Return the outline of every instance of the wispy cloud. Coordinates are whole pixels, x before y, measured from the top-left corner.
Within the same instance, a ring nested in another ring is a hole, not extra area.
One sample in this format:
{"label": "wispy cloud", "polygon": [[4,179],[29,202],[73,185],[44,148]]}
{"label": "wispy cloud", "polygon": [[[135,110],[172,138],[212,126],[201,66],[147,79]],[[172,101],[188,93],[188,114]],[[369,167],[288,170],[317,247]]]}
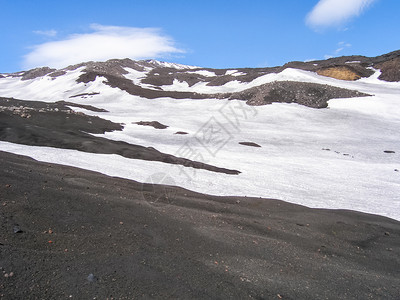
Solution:
{"label": "wispy cloud", "polygon": [[350,48],[352,45],[350,43],[342,42],[344,41],[340,42],[339,42],[337,46],[339,47],[333,52],[337,55],[341,52],[347,48]]}
{"label": "wispy cloud", "polygon": [[358,16],[374,2],[378,0],[320,0],[309,14],[307,15],[306,20],[307,25],[316,29],[334,26],[341,26],[350,19]]}
{"label": "wispy cloud", "polygon": [[327,59],[339,56],[340,55],[342,51],[347,50],[345,49],[349,48],[353,46],[349,43],[342,41],[338,43],[335,50],[334,50],[332,54],[326,54],[325,53],[324,58]]}
{"label": "wispy cloud", "polygon": [[69,65],[87,61],[102,61],[114,58],[124,58],[139,59],[164,57],[173,53],[184,53],[184,51],[176,47],[173,39],[167,36],[162,34],[160,30],[155,28],[142,28],[111,26],[105,26],[97,24],[92,24],[90,28],[92,32],[83,34],[73,34],[62,40],[47,42],[33,47],[31,52],[24,57],[23,68],[31,68],[41,66],[48,66],[56,68],[61,68]]}
{"label": "wispy cloud", "polygon": [[37,30],[32,32],[39,35],[41,35],[49,37],[55,37],[57,35],[57,31],[55,30],[48,30],[44,31],[40,30]]}

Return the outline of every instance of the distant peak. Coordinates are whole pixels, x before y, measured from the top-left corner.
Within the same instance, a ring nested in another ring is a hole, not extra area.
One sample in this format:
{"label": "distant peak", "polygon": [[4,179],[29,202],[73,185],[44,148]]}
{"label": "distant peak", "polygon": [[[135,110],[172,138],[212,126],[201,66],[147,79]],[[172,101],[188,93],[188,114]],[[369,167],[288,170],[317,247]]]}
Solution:
{"label": "distant peak", "polygon": [[161,67],[179,69],[196,69],[200,67],[195,66],[184,65],[182,64],[165,62],[163,61],[159,61],[154,59],[150,59],[148,60],[142,60],[138,62],[143,62],[148,64],[154,67]]}

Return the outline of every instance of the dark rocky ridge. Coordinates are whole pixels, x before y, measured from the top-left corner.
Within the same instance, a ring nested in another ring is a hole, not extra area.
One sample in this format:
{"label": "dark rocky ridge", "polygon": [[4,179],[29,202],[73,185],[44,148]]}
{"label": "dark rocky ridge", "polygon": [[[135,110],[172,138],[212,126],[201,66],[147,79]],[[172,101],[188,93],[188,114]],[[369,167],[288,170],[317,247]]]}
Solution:
{"label": "dark rocky ridge", "polygon": [[335,98],[345,98],[369,96],[370,95],[361,92],[325,85],[311,83],[288,81],[279,81],[265,84],[236,93],[230,94],[229,98],[231,99],[246,100],[248,105],[261,105],[270,104],[275,102],[286,103],[296,103],[314,108],[324,108],[328,106],[328,100]]}
{"label": "dark rocky ridge", "polygon": [[[233,80],[238,80],[241,82],[249,82],[260,76],[273,73],[278,73],[288,68],[292,68],[315,72],[330,68],[341,67],[345,68],[361,77],[370,77],[373,73],[371,68],[381,69],[382,73],[380,79],[388,81],[400,81],[400,74],[393,74],[393,68],[399,72],[400,68],[400,50],[376,57],[354,56],[347,56],[307,62],[292,61],[282,66],[262,68],[240,68],[222,69],[200,68],[197,70],[205,70],[216,73],[217,76],[211,77],[191,73],[187,74],[187,70],[166,69],[158,68],[152,70],[142,82],[157,86],[168,85],[172,84],[174,79],[185,81],[191,86],[199,82],[206,82],[210,86],[219,86]],[[238,76],[225,75],[227,70],[237,70],[245,75]],[[384,63],[392,65],[391,68],[385,67]]]}
{"label": "dark rocky ridge", "polygon": [[[192,192],[180,188],[168,187],[171,193],[165,194],[165,186],[138,183],[76,168],[38,162],[28,158],[0,151],[0,264],[2,272],[0,279],[0,294],[2,299],[133,299],[141,298],[172,299],[397,299],[400,294],[400,223],[384,217],[350,211],[314,209],[270,199],[210,196]],[[160,200],[158,204],[151,204],[152,197]]]}
{"label": "dark rocky ridge", "polygon": [[[87,82],[92,81],[98,76],[103,76],[107,79],[105,83],[113,87],[117,87],[131,94],[149,98],[169,97],[177,99],[184,99],[227,98],[245,100],[251,105],[261,105],[276,102],[297,103],[316,108],[322,108],[327,106],[327,101],[334,98],[369,96],[358,92],[315,84],[292,82],[267,84],[238,93],[230,94],[201,94],[188,92],[164,91],[159,88],[164,85],[172,85],[174,80],[185,82],[190,86],[200,82],[205,82],[210,86],[219,86],[236,79],[241,82],[249,82],[262,75],[281,72],[287,68],[293,68],[315,72],[325,76],[330,76],[341,79],[353,80],[364,77],[370,77],[373,73],[372,68],[382,69],[380,79],[388,81],[400,81],[400,51],[396,51],[384,55],[372,58],[361,56],[347,56],[311,62],[290,62],[281,67],[263,68],[241,68],[236,70],[244,74],[238,76],[226,75],[227,69],[212,69],[206,68],[190,69],[180,69],[161,67],[154,67],[141,82],[152,85],[152,89],[144,88],[134,84],[123,76],[127,71],[117,66],[128,66],[137,70],[144,70],[143,66],[136,62],[128,60],[112,60],[105,63],[91,64],[77,82]],[[204,76],[193,72],[202,70],[214,72],[216,76]],[[323,99],[317,96],[323,94]],[[283,90],[287,88],[287,93]]]}
{"label": "dark rocky ridge", "polygon": [[[88,62],[75,65],[59,70],[52,69],[45,67],[12,74],[25,80],[32,79],[46,75],[53,77],[61,76],[68,71],[83,67],[83,73],[76,81],[86,83],[93,81],[99,76],[106,77],[105,83],[112,87],[121,89],[131,94],[151,99],[163,97],[170,97],[176,99],[186,99],[227,98],[245,100],[251,105],[261,105],[273,102],[292,102],[316,108],[326,107],[326,103],[335,93],[336,97],[357,97],[362,96],[355,91],[336,90],[335,92],[325,90],[327,86],[317,85],[311,87],[315,94],[324,94],[324,100],[310,97],[306,94],[301,95],[297,88],[302,91],[310,89],[298,83],[289,83],[264,85],[254,89],[232,94],[202,94],[190,92],[168,91],[163,91],[161,86],[173,84],[174,80],[185,82],[190,86],[203,82],[210,86],[220,86],[230,81],[249,82],[265,74],[278,73],[288,68],[292,68],[315,72],[321,75],[346,80],[355,80],[359,78],[371,76],[373,72],[372,68],[380,69],[382,73],[379,78],[388,81],[400,81],[400,50],[376,57],[352,56],[347,56],[307,62],[290,62],[282,66],[263,68],[216,69],[206,68],[197,68],[181,66],[179,68],[167,67],[162,63],[155,61],[135,61],[128,59],[114,59],[103,62]],[[151,85],[149,89],[136,84],[123,76],[128,73],[124,68],[131,68],[138,71],[147,72],[145,76],[141,79],[141,83]],[[205,76],[195,71],[207,71],[215,73],[215,76]],[[288,90],[286,94],[281,90],[275,93],[279,85],[285,85]],[[237,77],[227,73],[228,70],[236,70],[241,73]],[[257,95],[257,97],[249,99],[249,95]],[[289,100],[289,95],[295,95],[297,96]],[[261,101],[260,94],[266,101]]]}
{"label": "dark rocky ridge", "polygon": [[398,61],[400,57],[400,49],[386,54],[375,57],[368,57],[356,55],[352,56],[344,56],[340,57],[330,58],[326,60],[319,60],[308,62],[289,62],[282,67],[287,68],[296,68],[304,70],[317,72],[319,70],[331,67],[336,67],[343,66],[355,72],[361,77],[369,77],[374,72],[369,68],[381,69],[382,73],[379,79],[389,81],[400,81],[400,74],[394,75],[388,74],[388,70],[385,68],[381,68],[383,63],[388,62],[397,61],[396,68],[400,71],[400,65]]}
{"label": "dark rocky ridge", "polygon": [[[61,104],[64,106],[77,107],[92,111],[97,112],[108,112],[107,110],[99,108],[89,105],[78,104],[76,103],[65,101],[59,101],[54,104]],[[95,94],[99,94],[97,93],[92,93]]]}
{"label": "dark rocky ridge", "polygon": [[52,69],[47,67],[43,67],[41,68],[37,68],[27,71],[22,74],[22,80],[26,80],[33,79],[44,76],[53,72],[57,71],[56,69]]}
{"label": "dark rocky ridge", "polygon": [[[21,144],[39,146],[44,146],[67,149],[73,149],[85,152],[108,154],[117,154],[127,158],[139,159],[174,164],[228,174],[239,174],[240,171],[221,168],[203,163],[190,160],[163,153],[153,148],[141,146],[94,136],[91,134],[102,134],[108,131],[118,130],[122,130],[122,125],[118,124],[96,117],[89,116],[82,113],[76,113],[68,107],[66,102],[48,103],[36,101],[24,101],[6,98],[0,98],[0,140]],[[85,107],[93,110],[94,107]]]}
{"label": "dark rocky ridge", "polygon": [[130,80],[123,77],[100,73],[94,72],[91,71],[83,74],[78,78],[77,82],[81,82],[86,83],[93,81],[99,76],[104,77],[107,79],[104,83],[114,88],[118,88],[132,95],[135,95],[149,99],[153,99],[157,98],[168,97],[176,99],[206,99],[210,97],[210,95],[188,92],[166,91],[155,89],[147,89],[135,84]]}
{"label": "dark rocky ridge", "polygon": [[[369,77],[373,72],[370,68],[381,69],[382,73],[380,79],[388,81],[400,81],[400,49],[386,54],[375,57],[368,57],[356,55],[352,56],[345,56],[307,62],[293,61],[281,66],[261,68],[234,68],[226,69],[196,68],[184,69],[169,67],[165,67],[161,64],[150,60],[134,61],[130,59],[114,59],[103,62],[92,62],[82,63],[64,68],[60,70],[51,69],[47,67],[11,74],[13,76],[25,79],[32,79],[49,74],[53,77],[59,76],[70,70],[74,70],[80,67],[85,67],[84,72],[91,73],[106,74],[114,76],[123,77],[127,72],[124,68],[128,67],[138,71],[144,71],[148,68],[152,68],[147,77],[141,81],[155,86],[170,85],[176,79],[187,82],[191,86],[201,81],[206,82],[211,86],[215,86],[222,85],[232,80],[238,80],[242,82],[249,82],[262,75],[273,73],[278,73],[287,68],[293,68],[316,72],[327,68],[338,67],[344,67],[355,73],[361,77]],[[216,73],[215,77],[204,76],[188,72],[188,71],[205,70]],[[239,76],[225,75],[227,70],[237,70],[245,74]]]}
{"label": "dark rocky ridge", "polygon": [[400,57],[396,57],[391,59],[381,62],[376,65],[376,67],[382,71],[382,74],[379,76],[379,80],[380,79],[391,82],[396,82],[400,81]]}
{"label": "dark rocky ridge", "polygon": [[98,75],[107,78],[104,83],[114,88],[118,88],[127,92],[130,94],[150,99],[168,97],[176,99],[210,99],[208,98],[245,100],[250,105],[263,105],[275,102],[288,103],[296,103],[314,108],[323,108],[327,107],[327,101],[334,98],[343,98],[369,96],[370,95],[356,91],[319,84],[313,83],[305,83],[293,81],[279,82],[275,82],[266,84],[235,93],[213,94],[202,94],[190,92],[168,91],[144,88],[138,85],[134,84],[131,80],[117,76],[92,72],[82,74],[77,81],[87,83],[95,80]]}

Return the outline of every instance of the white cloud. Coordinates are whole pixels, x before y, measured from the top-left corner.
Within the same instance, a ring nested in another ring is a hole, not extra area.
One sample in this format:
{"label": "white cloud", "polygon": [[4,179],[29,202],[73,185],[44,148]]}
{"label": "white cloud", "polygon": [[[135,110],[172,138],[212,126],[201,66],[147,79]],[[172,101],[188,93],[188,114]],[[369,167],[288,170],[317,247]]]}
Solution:
{"label": "white cloud", "polygon": [[49,37],[55,37],[57,35],[57,31],[55,30],[47,30],[45,31],[39,30],[35,31],[32,32],[39,35],[41,35]]}
{"label": "white cloud", "polygon": [[340,26],[353,17],[358,16],[376,0],[320,0],[313,9],[307,16],[306,21],[308,25],[315,28],[335,26]]}
{"label": "white cloud", "polygon": [[175,47],[174,42],[171,38],[162,34],[159,29],[153,28],[141,28],[110,26],[106,26],[95,24],[90,25],[92,32],[83,34],[74,34],[69,36],[63,40],[53,41],[34,46],[31,52],[24,56],[23,64],[24,68],[32,68],[42,66],[47,66],[57,68],[61,68],[70,65],[88,61],[102,61],[114,58],[128,58],[135,59],[158,58],[174,53],[184,53],[184,51]]}
{"label": "white cloud", "polygon": [[337,47],[333,54],[328,54],[324,55],[324,58],[327,59],[331,58],[336,57],[344,50],[348,48],[352,47],[352,45],[343,41],[342,41],[337,44]]}
{"label": "white cloud", "polygon": [[344,50],[344,47],[339,47],[341,48],[337,48],[335,51],[336,55],[337,54]]}

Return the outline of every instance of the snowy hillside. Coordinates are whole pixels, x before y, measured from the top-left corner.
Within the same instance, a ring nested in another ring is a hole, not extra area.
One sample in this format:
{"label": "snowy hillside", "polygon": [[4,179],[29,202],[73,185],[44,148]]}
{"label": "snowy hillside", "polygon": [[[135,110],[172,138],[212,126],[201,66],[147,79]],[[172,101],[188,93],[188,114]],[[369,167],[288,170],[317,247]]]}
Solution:
{"label": "snowy hillside", "polygon": [[[13,127],[0,116],[0,150],[26,155],[41,161],[74,166],[136,181],[180,186],[191,190],[208,194],[264,197],[279,199],[311,207],[347,209],[377,214],[400,220],[400,82],[389,76],[388,64],[400,57],[399,53],[372,59],[356,57],[342,58],[330,62],[292,63],[278,68],[218,70],[149,61],[114,60],[103,63],[88,63],[57,70],[45,68],[14,74],[1,74],[0,79],[0,113],[20,119],[32,128],[36,114],[45,117],[47,111],[35,111],[31,103],[14,105],[11,98],[50,103],[64,100],[75,113],[94,116],[122,125],[122,129],[90,134],[95,137],[153,148],[165,154],[226,170],[238,170],[240,174],[230,174],[183,163],[172,163],[164,159],[131,158],[117,152],[88,151],[75,148],[49,145],[39,139],[21,139],[22,133],[10,133]],[[356,76],[351,80],[336,79],[342,76]],[[48,135],[52,136],[52,128],[48,128]]]}

